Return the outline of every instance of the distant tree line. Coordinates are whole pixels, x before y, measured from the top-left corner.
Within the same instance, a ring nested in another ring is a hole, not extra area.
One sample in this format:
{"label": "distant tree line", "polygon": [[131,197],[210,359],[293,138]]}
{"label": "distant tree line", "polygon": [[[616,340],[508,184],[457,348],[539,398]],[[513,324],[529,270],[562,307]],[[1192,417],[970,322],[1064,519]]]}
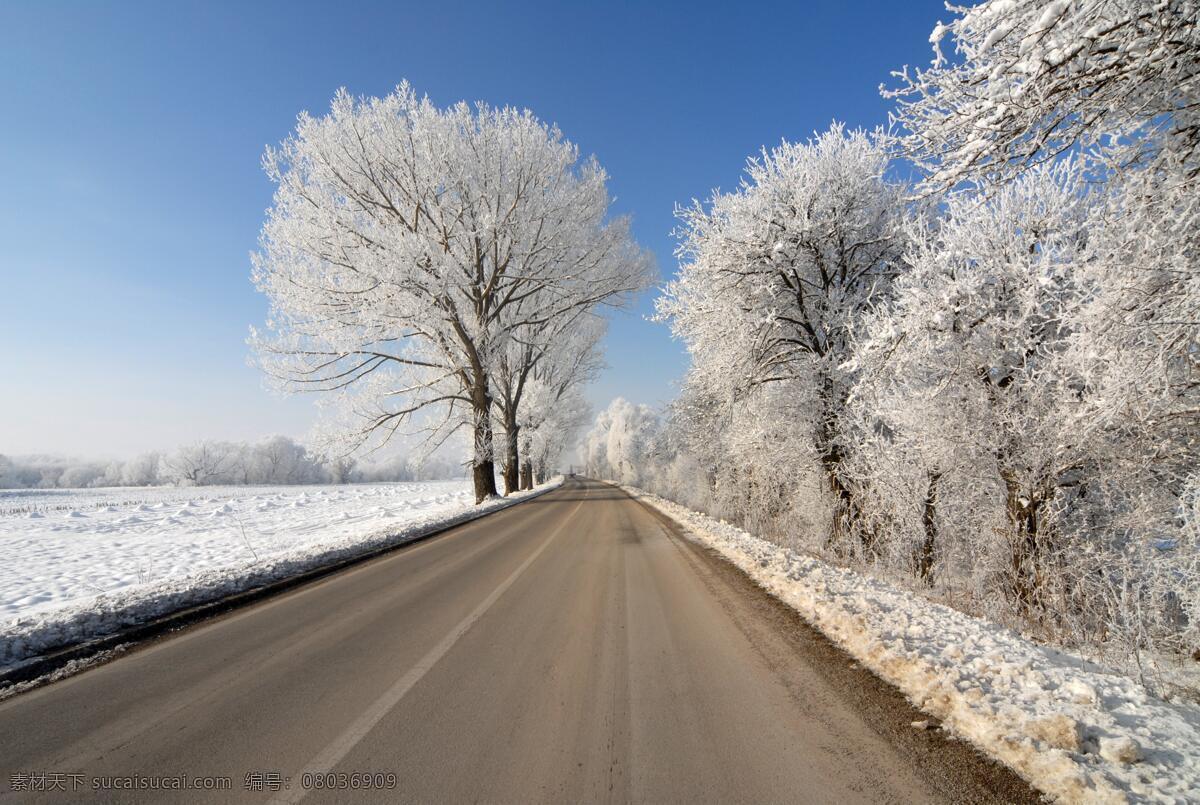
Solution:
{"label": "distant tree line", "polygon": [[418,462],[402,455],[369,464],[345,457],[328,458],[285,436],[272,436],[256,442],[202,441],[180,447],[172,451],[151,451],[127,460],[97,461],[46,455],[8,456],[0,454],[0,488],[86,488],[120,486],[278,485],[410,481],[463,477],[465,470],[460,462],[437,457]]}

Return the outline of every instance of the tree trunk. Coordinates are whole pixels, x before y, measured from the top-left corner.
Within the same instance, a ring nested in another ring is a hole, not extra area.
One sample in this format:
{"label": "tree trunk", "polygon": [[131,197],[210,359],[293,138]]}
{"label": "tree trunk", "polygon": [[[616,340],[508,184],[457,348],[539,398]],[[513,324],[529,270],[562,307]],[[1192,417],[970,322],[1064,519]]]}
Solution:
{"label": "tree trunk", "polygon": [[937,540],[935,516],[941,472],[929,472],[928,477],[928,485],[924,505],[922,520],[924,536],[917,562],[918,575],[922,582],[928,586],[933,586],[933,567]]}
{"label": "tree trunk", "polygon": [[868,558],[875,553],[876,534],[869,524],[857,497],[841,478],[841,468],[843,457],[837,447],[832,447],[822,458],[822,462],[834,500],[833,520],[828,545],[838,557],[846,557],[854,537],[857,537],[863,558]]}
{"label": "tree trunk", "polygon": [[869,524],[855,492],[843,480],[843,464],[845,457],[838,441],[836,416],[846,402],[846,393],[836,388],[832,378],[826,377],[823,382],[822,397],[822,416],[817,445],[821,455],[821,462],[834,498],[833,521],[827,546],[838,556],[845,556],[853,543],[853,538],[857,537],[864,559],[873,556],[876,548],[876,533]]}
{"label": "tree trunk", "polygon": [[1011,530],[1010,538],[1012,583],[1011,592],[1019,611],[1025,615],[1035,615],[1042,598],[1041,558],[1040,509],[1043,501],[1031,490],[1026,495],[1015,471],[1005,470],[1000,473],[1006,485],[1006,511]]}
{"label": "tree trunk", "polygon": [[510,495],[519,490],[519,472],[520,468],[519,457],[519,426],[509,423],[505,426],[506,448],[503,471],[504,489],[505,496]]}
{"label": "tree trunk", "polygon": [[872,541],[868,530],[865,526],[863,514],[852,492],[842,481],[837,470],[827,465],[827,474],[830,490],[834,497],[834,507],[830,543],[836,555],[844,557],[851,538],[857,531],[862,544],[864,556],[870,553],[872,548]]}
{"label": "tree trunk", "polygon": [[495,474],[493,435],[491,423],[491,396],[486,385],[482,382],[476,384],[472,397],[474,412],[474,442],[473,475],[475,496],[477,504],[489,497],[497,497]]}
{"label": "tree trunk", "polygon": [[498,497],[495,481],[495,462],[489,459],[473,465],[473,477],[476,501],[477,505],[489,497]]}
{"label": "tree trunk", "polygon": [[534,485],[533,474],[533,468],[532,463],[527,459],[521,464],[521,487],[524,491],[532,489]]}

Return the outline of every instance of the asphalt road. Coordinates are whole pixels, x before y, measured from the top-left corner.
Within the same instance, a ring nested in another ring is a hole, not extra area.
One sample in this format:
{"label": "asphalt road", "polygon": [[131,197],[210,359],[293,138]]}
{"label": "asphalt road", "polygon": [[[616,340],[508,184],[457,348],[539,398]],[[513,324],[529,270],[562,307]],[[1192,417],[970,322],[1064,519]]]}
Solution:
{"label": "asphalt road", "polygon": [[[921,717],[894,691],[876,680],[727,564],[681,537],[671,523],[613,487],[571,480],[564,488],[370,562],[147,645],[115,661],[0,703],[0,800],[220,801],[607,802],[972,802],[1037,800],[1019,779],[935,730],[917,731],[909,723]],[[154,789],[181,781],[218,791]],[[67,792],[13,790],[54,785]]]}

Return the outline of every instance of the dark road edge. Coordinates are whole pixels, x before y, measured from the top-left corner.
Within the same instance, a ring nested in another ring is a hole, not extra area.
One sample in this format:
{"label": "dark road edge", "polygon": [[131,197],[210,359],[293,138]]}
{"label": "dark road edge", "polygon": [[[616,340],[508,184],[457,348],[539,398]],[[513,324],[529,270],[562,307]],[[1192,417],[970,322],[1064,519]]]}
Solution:
{"label": "dark road edge", "polygon": [[[913,722],[935,720],[915,706],[898,688],[875,674],[797,612],[717,551],[691,538],[687,527],[620,486],[602,481],[637,503],[665,529],[687,555],[706,586],[721,602],[734,595],[756,612],[764,629],[771,629],[783,635],[791,650],[790,662],[810,667],[831,689],[860,714],[867,725],[910,763],[924,781],[952,801],[964,803],[1044,803],[1047,797],[1009,767],[972,744],[949,733],[938,724],[930,729],[916,729]],[[758,651],[758,641],[746,620],[731,613],[740,630]],[[769,667],[777,664],[763,656]]]}
{"label": "dark road edge", "polygon": [[125,656],[125,649],[135,650],[163,637],[336,574],[444,534],[456,528],[504,511],[562,488],[568,479],[561,482],[511,502],[481,512],[469,511],[441,522],[409,538],[326,564],[280,579],[195,605],[172,611],[103,636],[69,644],[0,672],[0,702]]}

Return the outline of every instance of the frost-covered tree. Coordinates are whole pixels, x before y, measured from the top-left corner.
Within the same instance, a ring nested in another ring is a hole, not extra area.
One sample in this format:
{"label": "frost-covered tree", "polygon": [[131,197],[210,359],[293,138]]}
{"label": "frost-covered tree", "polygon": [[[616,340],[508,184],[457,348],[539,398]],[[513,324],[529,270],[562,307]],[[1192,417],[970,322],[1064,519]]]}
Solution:
{"label": "frost-covered tree", "polygon": [[91,462],[82,464],[75,464],[66,468],[58,480],[58,486],[66,488],[84,488],[102,485],[106,469],[104,464],[97,462]]}
{"label": "frost-covered tree", "polygon": [[[875,516],[899,525],[898,537],[919,538],[913,553],[919,575],[928,580],[938,545],[935,530],[948,518],[937,509],[944,503],[969,527],[980,526],[977,553],[997,558],[992,567],[1014,604],[1027,611],[1041,604],[1048,557],[1063,547],[1055,542],[1081,477],[1095,462],[1090,443],[1072,431],[1082,389],[1077,375],[1063,357],[1071,334],[1068,317],[1078,301],[1077,272],[1086,262],[1086,205],[1072,163],[1039,170],[985,197],[966,193],[948,199],[944,218],[935,225],[914,225],[905,258],[910,268],[893,286],[894,300],[864,323],[865,338],[856,351],[855,366],[861,371],[853,402],[860,407],[860,460],[855,469],[870,478]],[[979,522],[980,514],[1004,512],[994,523]],[[996,551],[988,535],[1000,532],[1004,546]]]}
{"label": "frost-covered tree", "polygon": [[[1184,527],[1200,464],[1200,227],[1200,194],[1181,166],[1166,165],[1120,177],[1093,211],[1088,232],[1092,257],[1081,276],[1089,294],[1078,310],[1069,358],[1081,374],[1087,392],[1077,424],[1080,439],[1102,446],[1110,457],[1097,483],[1103,484],[1112,514],[1102,524],[1113,537],[1093,560],[1109,570],[1096,576],[1089,592],[1111,614],[1104,622],[1129,645],[1144,647],[1179,639],[1188,620],[1181,613],[1181,606],[1195,618],[1200,604],[1200,577],[1194,536]],[[1196,629],[1192,620],[1190,645],[1173,644],[1174,649],[1196,649]]]}
{"label": "frost-covered tree", "polygon": [[[561,332],[546,331],[531,334],[521,346],[518,360],[508,365],[519,368],[519,372],[501,372],[500,392],[497,399],[509,448],[505,466],[506,489],[511,468],[520,466],[520,488],[532,488],[535,475],[543,479],[547,469],[574,440],[591,415],[590,408],[582,396],[582,388],[595,379],[602,365],[601,342],[607,329],[603,320],[591,315],[565,321]],[[515,447],[517,433],[521,437],[520,465]]]}
{"label": "frost-covered tree", "polygon": [[[1003,199],[1005,183],[1024,183],[1026,192],[1068,163],[1087,175],[1091,189],[1073,266],[1054,283],[1038,270],[1032,277],[1054,292],[1054,338],[1027,358],[1013,386],[1037,391],[1006,415],[1033,460],[1005,477],[1005,533],[1017,540],[1008,571],[1018,603],[1093,634],[1082,639],[1143,647],[1182,633],[1181,601],[1194,601],[1200,588],[1188,536],[1181,531],[1200,444],[1200,341],[1200,213],[1200,7],[1192,0],[1054,0],[990,0],[973,7],[950,6],[955,18],[932,33],[936,59],[927,70],[900,73],[900,86],[884,93],[898,100],[899,151],[927,172],[926,188],[939,191],[965,182]],[[934,400],[887,417],[865,420],[860,472],[870,475],[891,466],[893,501],[876,501],[879,517],[950,551],[956,541],[937,526],[962,525],[964,512],[942,517],[965,494],[953,482],[985,467],[961,448],[976,441],[949,437],[967,431],[967,421],[955,421],[970,405],[941,406]],[[913,344],[889,347],[912,335],[883,326],[866,338],[893,362]],[[942,416],[942,450],[915,436],[913,419],[934,420]],[[920,502],[940,514],[913,528]],[[964,238],[957,248],[981,255],[980,246]],[[1015,478],[1033,479],[1041,466],[1040,492]],[[999,211],[975,195],[960,201]],[[1009,228],[1021,234],[1031,223],[1013,219]],[[924,381],[910,376],[905,382],[911,392]],[[1078,187],[1065,200],[1077,211]],[[922,333],[919,314],[909,321]]]}
{"label": "frost-covered tree", "polygon": [[1143,441],[1161,462],[1177,465],[1180,457],[1196,458],[1197,434],[1200,430],[1200,192],[1180,165],[1176,169],[1150,170],[1126,176],[1110,185],[1102,203],[1095,205],[1089,227],[1093,258],[1083,275],[1089,290],[1088,302],[1081,310],[1074,357],[1097,392],[1089,418],[1093,429],[1137,426],[1146,430]]}
{"label": "frost-covered tree", "polygon": [[112,479],[112,485],[137,486],[145,486],[156,485],[162,482],[159,475],[162,464],[162,455],[158,452],[148,452],[122,463],[120,468],[119,477]]}
{"label": "frost-covered tree", "polygon": [[592,428],[584,438],[582,451],[587,473],[593,476],[626,484],[642,485],[655,463],[654,456],[657,438],[661,425],[660,418],[649,405],[635,404],[623,398],[616,398],[597,416]]}
{"label": "frost-covered tree", "polygon": [[1111,169],[1156,162],[1163,158],[1182,159],[1194,179],[1200,160],[1200,3],[1190,0],[988,0],[975,6],[947,5],[955,17],[931,33],[935,57],[928,69],[898,72],[899,86],[883,93],[899,101],[894,117],[904,131],[900,142],[904,155],[928,172],[930,186],[947,187],[964,180],[1015,177],[1028,168],[1076,149],[1099,157]]}
{"label": "frost-covered tree", "polygon": [[319,464],[310,457],[305,447],[286,436],[277,435],[263,439],[247,451],[249,482],[267,484],[290,484],[316,481],[320,469]]}
{"label": "frost-covered tree", "polygon": [[511,494],[521,488],[520,475],[522,455],[522,430],[519,411],[530,403],[531,379],[536,366],[544,360],[550,339],[542,340],[535,329],[531,328],[515,335],[498,355],[493,376],[496,389],[495,399],[500,431],[504,448],[499,457],[505,495]]}
{"label": "frost-covered tree", "polygon": [[894,284],[894,300],[865,321],[853,361],[859,373],[850,407],[862,435],[849,470],[866,478],[867,508],[885,536],[890,563],[932,584],[940,574],[968,587],[986,608],[1025,619],[1071,641],[1138,650],[1176,641],[1185,622],[1180,607],[1200,590],[1193,546],[1179,527],[1190,478],[1197,468],[1195,329],[1178,320],[1181,298],[1169,294],[1184,245],[1170,245],[1155,228],[1175,225],[1143,218],[1104,189],[1088,194],[1074,160],[1035,168],[1004,186],[949,198],[942,221],[913,231],[906,259],[912,268]]}
{"label": "frost-covered tree", "polygon": [[555,389],[551,386],[539,385],[538,396],[547,399],[553,397],[553,403],[539,409],[542,413],[538,424],[529,427],[522,468],[522,488],[531,489],[535,483],[544,483],[567,449],[575,445],[582,431],[592,419],[592,409],[585,398],[581,387],[572,385]]}
{"label": "frost-covered tree", "polygon": [[267,149],[263,164],[277,188],[254,260],[254,282],[272,301],[267,335],[254,338],[264,368],[287,389],[335,392],[343,424],[337,433],[349,448],[381,445],[402,427],[414,423],[436,443],[464,426],[472,431],[474,482],[478,500],[495,493],[492,418],[496,361],[518,334],[603,303],[616,303],[646,283],[651,263],[632,240],[626,219],[609,220],[606,175],[594,159],[581,160],[574,145],[529,112],[462,103],[441,110],[403,84],[385,98],[356,99],[341,90],[324,118],[301,114],[295,132],[279,149]]}
{"label": "frost-covered tree", "polygon": [[546,422],[553,417],[551,408],[593,379],[601,364],[600,343],[605,331],[604,322],[582,309],[576,314],[540,326],[519,328],[509,340],[506,348],[498,353],[494,375],[496,390],[495,398],[505,449],[501,458],[505,495],[527,485],[520,480],[522,473],[532,479],[533,463],[520,459],[532,444],[533,429],[546,427]]}
{"label": "frost-covered tree", "polygon": [[904,188],[885,179],[890,160],[879,136],[835,126],[806,144],[785,143],[749,161],[741,186],[733,193],[715,193],[707,205],[697,203],[679,211],[680,271],[658,302],[658,314],[687,346],[693,366],[689,382],[707,386],[707,396],[741,408],[756,394],[771,393],[805,400],[791,428],[801,433],[824,470],[835,504],[831,540],[841,543],[844,530],[861,519],[854,493],[841,470],[846,450],[838,423],[847,392],[847,379],[841,367],[848,358],[848,333],[870,304],[884,293],[895,271],[899,250],[897,226],[903,210]]}
{"label": "frost-covered tree", "polygon": [[462,465],[452,456],[393,455],[384,460],[360,466],[355,458],[342,456],[329,460],[287,436],[271,436],[254,443],[238,442],[199,442],[168,452],[148,452],[130,459],[105,462],[41,455],[11,457],[0,455],[0,488],[64,488],[110,486],[200,485],[231,484],[235,485],[264,484],[269,485],[405,481],[458,478],[462,476]]}
{"label": "frost-covered tree", "polygon": [[357,459],[351,456],[338,456],[326,462],[325,467],[331,483],[336,484],[347,484],[353,481],[357,465]]}
{"label": "frost-covered tree", "polygon": [[163,457],[162,462],[161,474],[179,486],[195,486],[226,482],[236,454],[236,446],[226,442],[203,441],[181,447],[172,453]]}

